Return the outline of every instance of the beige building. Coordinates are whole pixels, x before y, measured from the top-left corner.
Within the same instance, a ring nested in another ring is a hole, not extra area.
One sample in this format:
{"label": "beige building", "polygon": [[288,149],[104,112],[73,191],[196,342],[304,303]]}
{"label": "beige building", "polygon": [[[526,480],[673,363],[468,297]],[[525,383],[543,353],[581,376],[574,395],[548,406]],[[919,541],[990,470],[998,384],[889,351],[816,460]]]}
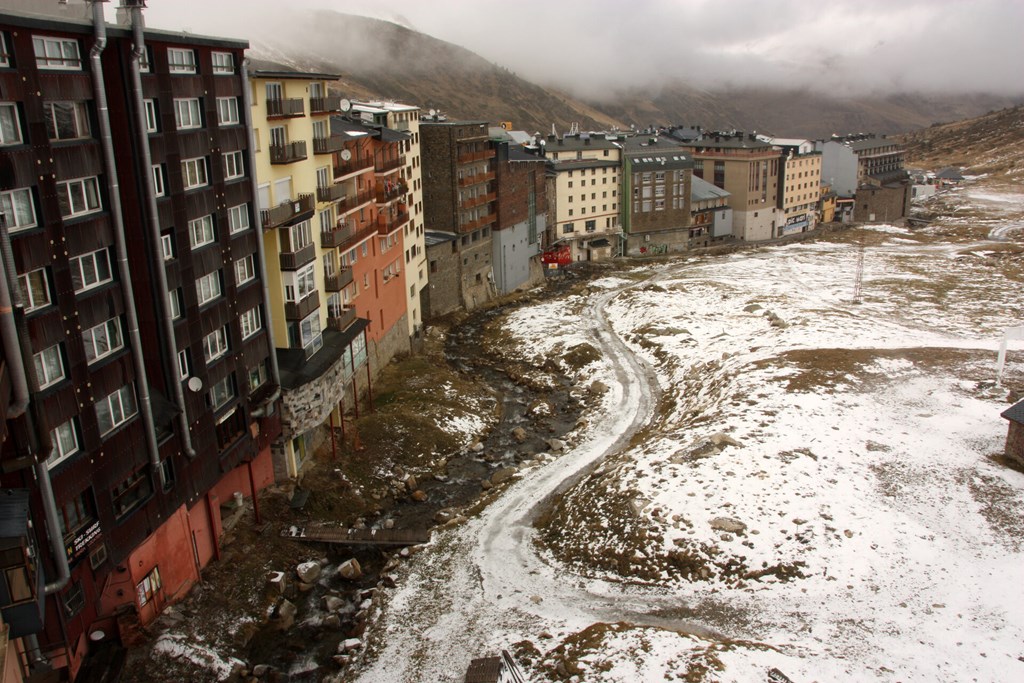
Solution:
{"label": "beige building", "polygon": [[405,143],[405,168],[400,172],[410,194],[409,205],[409,221],[404,228],[405,257],[405,271],[407,294],[407,317],[410,337],[418,337],[422,329],[424,308],[421,299],[428,283],[428,273],[425,238],[421,157],[420,152],[420,109],[415,106],[392,102],[373,101],[369,102],[352,102],[351,107],[353,116],[357,113],[362,120],[406,133],[410,136]]}
{"label": "beige building", "polygon": [[619,141],[603,134],[578,133],[558,137],[551,135],[544,142],[544,156],[552,163],[547,190],[549,246],[569,244],[572,261],[601,260],[619,254],[622,231],[620,219],[622,147]]}
{"label": "beige building", "polygon": [[765,141],[782,150],[782,165],[780,177],[779,207],[781,211],[778,228],[778,236],[815,229],[820,217],[822,154],[814,149],[813,141],[802,139],[778,138],[764,138]]}

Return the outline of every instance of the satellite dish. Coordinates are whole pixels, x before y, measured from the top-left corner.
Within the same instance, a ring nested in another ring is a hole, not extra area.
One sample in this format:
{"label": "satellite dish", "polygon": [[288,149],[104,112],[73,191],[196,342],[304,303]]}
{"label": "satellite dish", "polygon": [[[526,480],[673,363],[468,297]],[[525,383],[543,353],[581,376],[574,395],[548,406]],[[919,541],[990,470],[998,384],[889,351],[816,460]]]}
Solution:
{"label": "satellite dish", "polygon": [[350,111],[351,107],[351,102],[347,99],[342,99],[340,102],[340,107],[341,111],[346,112]]}
{"label": "satellite dish", "polygon": [[342,160],[347,162],[351,159],[352,155],[351,151],[344,149],[340,152],[340,156]]}
{"label": "satellite dish", "polygon": [[428,113],[430,117],[435,117],[437,113],[435,109],[430,109]]}
{"label": "satellite dish", "polygon": [[203,383],[201,379],[197,377],[192,377],[188,380],[187,385],[192,392],[197,393],[201,391],[203,387]]}

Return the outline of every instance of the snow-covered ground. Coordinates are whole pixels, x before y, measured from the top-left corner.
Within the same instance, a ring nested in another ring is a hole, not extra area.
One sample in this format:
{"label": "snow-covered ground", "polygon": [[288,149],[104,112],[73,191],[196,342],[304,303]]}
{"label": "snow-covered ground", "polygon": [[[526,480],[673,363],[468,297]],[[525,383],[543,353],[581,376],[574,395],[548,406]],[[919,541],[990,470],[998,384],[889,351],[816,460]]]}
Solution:
{"label": "snow-covered ground", "polygon": [[[978,205],[998,206],[999,217],[973,225],[960,219],[923,231],[881,226],[842,233],[827,240],[651,266],[598,281],[589,293],[521,309],[506,324],[527,359],[541,360],[587,342],[603,354],[577,377],[582,391],[597,379],[608,387],[562,455],[539,459],[477,517],[441,534],[407,564],[400,582],[384,599],[360,681],[461,681],[469,660],[505,649],[535,652],[532,663],[579,681],[663,681],[701,674],[708,681],[763,681],[774,667],[795,681],[1024,681],[1024,476],[997,463],[1006,433],[1006,392],[992,387],[1000,329],[1021,324],[1020,265],[990,258],[987,237],[998,221],[1021,222],[1024,196],[990,189],[963,192]],[[558,529],[534,527],[549,502],[556,502]],[[1009,376],[1019,379],[1024,370],[1018,353],[1010,353]],[[857,302],[853,301],[860,252],[864,268]]]}

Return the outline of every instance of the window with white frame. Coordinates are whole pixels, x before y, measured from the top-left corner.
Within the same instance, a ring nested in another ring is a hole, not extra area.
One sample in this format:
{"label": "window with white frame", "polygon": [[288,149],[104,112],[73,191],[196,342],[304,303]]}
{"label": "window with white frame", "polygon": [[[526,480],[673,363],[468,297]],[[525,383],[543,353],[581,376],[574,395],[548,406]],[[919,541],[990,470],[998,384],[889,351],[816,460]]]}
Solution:
{"label": "window with white frame", "polygon": [[101,436],[106,435],[135,416],[137,409],[134,386],[132,384],[128,384],[96,402],[95,408]]}
{"label": "window with white frame", "polygon": [[188,348],[178,351],[177,361],[178,359],[178,372],[180,380],[185,380],[191,375],[191,367]]}
{"label": "window with white frame", "polygon": [[292,273],[286,272],[282,274],[285,283],[284,287],[285,291],[285,300],[291,302],[299,302],[316,291],[315,284],[315,262],[306,265],[299,270]]}
{"label": "window with white frame", "polygon": [[58,343],[45,349],[34,355],[34,363],[37,381],[39,389],[45,389],[57,383],[65,377],[64,366],[61,348],[62,344]]}
{"label": "window with white frame", "polygon": [[228,336],[228,328],[225,326],[212,332],[204,337],[203,344],[205,362],[208,364],[226,355],[229,349]]}
{"label": "window with white frame", "polygon": [[44,267],[19,276],[18,280],[22,296],[22,300],[26,313],[48,306],[51,302],[47,271]]}
{"label": "window with white frame", "polygon": [[70,140],[90,137],[91,132],[87,107],[84,102],[45,102],[44,107],[44,114],[46,122],[48,136],[50,140]]}
{"label": "window with white frame", "polygon": [[74,292],[79,293],[94,288],[112,280],[112,273],[109,260],[109,254],[107,249],[102,249],[70,259],[71,273]]}
{"label": "window with white frame", "polygon": [[154,133],[159,131],[159,121],[158,119],[155,100],[151,99],[144,99],[144,105],[146,121],[146,131],[149,133]]}
{"label": "window with white frame", "polygon": [[98,177],[91,177],[61,182],[57,183],[58,200],[62,217],[70,218],[98,211],[102,208],[100,199]]}
{"label": "window with white frame", "polygon": [[179,288],[168,292],[168,306],[172,319],[180,319],[183,315],[182,290]]}
{"label": "window with white frame", "polygon": [[235,265],[236,285],[241,285],[255,279],[255,273],[254,256],[251,254],[235,261]]}
{"label": "window with white frame", "polygon": [[211,53],[213,73],[218,75],[233,74],[235,70],[234,63],[234,55],[231,53],[215,51]]}
{"label": "window with white frame", "polygon": [[190,49],[172,48],[168,48],[168,55],[169,71],[172,73],[196,73],[196,58],[194,50]]}
{"label": "window with white frame", "polygon": [[54,453],[46,460],[47,468],[52,468],[80,450],[80,444],[78,434],[77,419],[73,418],[51,430],[51,441],[54,447]]}
{"label": "window with white frame", "polygon": [[17,105],[13,103],[6,103],[0,103],[0,146],[19,144],[23,141]]}
{"label": "window with white frame", "polygon": [[196,287],[199,306],[206,304],[222,295],[222,288],[219,269],[211,273],[201,277],[196,282]]}
{"label": "window with white frame", "polygon": [[249,216],[249,206],[248,203],[236,206],[228,208],[229,233],[233,234],[244,231],[249,229],[250,225]]}
{"label": "window with white frame", "polygon": [[294,347],[300,347],[305,350],[307,356],[311,355],[322,347],[323,341],[318,309],[298,323],[289,323],[288,327],[290,344]]}
{"label": "window with white frame", "polygon": [[209,394],[209,399],[212,409],[215,411],[219,410],[229,403],[237,394],[233,375],[231,373],[211,387]]}
{"label": "window with white frame", "polygon": [[238,124],[240,121],[239,116],[238,101],[237,97],[220,97],[216,100],[218,116],[218,124],[222,126]]}
{"label": "window with white frame", "polygon": [[75,70],[82,68],[78,41],[71,39],[41,36],[33,36],[33,46],[37,67],[41,69],[66,70]]}
{"label": "window with white frame", "polygon": [[192,129],[202,127],[201,103],[198,98],[174,99],[175,115],[175,120],[177,129]]}
{"label": "window with white frame", "polygon": [[111,355],[124,347],[124,341],[119,317],[115,317],[82,332],[87,362],[90,364]]}
{"label": "window with white frame", "polygon": [[27,188],[22,188],[0,193],[0,210],[5,214],[7,227],[12,232],[35,227],[37,222],[31,190]]}
{"label": "window with white frame", "polygon": [[243,155],[241,151],[223,153],[223,160],[225,179],[226,180],[244,177],[244,170]]}
{"label": "window with white frame", "polygon": [[267,382],[268,375],[265,361],[248,370],[248,382],[249,392],[251,393]]}
{"label": "window with white frame", "polygon": [[257,333],[262,327],[262,322],[260,308],[256,306],[244,312],[239,318],[241,329],[243,339],[247,339]]}
{"label": "window with white frame", "polygon": [[207,164],[205,157],[200,157],[182,160],[181,164],[184,189],[188,190],[208,185]]}
{"label": "window with white frame", "polygon": [[166,195],[166,188],[164,180],[163,164],[154,164],[152,167],[152,173],[153,191],[155,197],[162,197]]}
{"label": "window with white frame", "polygon": [[297,252],[313,243],[312,231],[310,221],[306,220],[282,230],[287,236],[287,245],[292,252]]}
{"label": "window with white frame", "polygon": [[0,67],[11,67],[10,54],[8,47],[7,37],[5,33],[0,32]]}
{"label": "window with white frame", "polygon": [[175,253],[173,235],[169,233],[161,235],[161,245],[163,257],[165,261],[174,259],[176,255]]}
{"label": "window with white frame", "polygon": [[214,242],[216,238],[212,214],[188,222],[191,249],[196,249]]}
{"label": "window with white frame", "polygon": [[152,62],[150,54],[151,49],[150,46],[145,46],[139,60],[139,71],[142,73],[151,73],[151,62]]}

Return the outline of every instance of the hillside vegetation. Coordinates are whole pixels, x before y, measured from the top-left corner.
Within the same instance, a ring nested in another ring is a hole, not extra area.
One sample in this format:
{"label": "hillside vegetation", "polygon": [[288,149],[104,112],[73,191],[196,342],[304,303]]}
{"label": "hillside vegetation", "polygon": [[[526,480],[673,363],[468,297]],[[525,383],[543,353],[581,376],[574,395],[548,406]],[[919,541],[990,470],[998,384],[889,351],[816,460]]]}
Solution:
{"label": "hillside vegetation", "polygon": [[1017,180],[1024,178],[1024,105],[992,112],[976,118],[933,126],[901,136],[907,146],[908,165],[916,165],[935,168],[950,165],[967,167],[970,173],[981,174],[1005,175],[1008,179]]}

